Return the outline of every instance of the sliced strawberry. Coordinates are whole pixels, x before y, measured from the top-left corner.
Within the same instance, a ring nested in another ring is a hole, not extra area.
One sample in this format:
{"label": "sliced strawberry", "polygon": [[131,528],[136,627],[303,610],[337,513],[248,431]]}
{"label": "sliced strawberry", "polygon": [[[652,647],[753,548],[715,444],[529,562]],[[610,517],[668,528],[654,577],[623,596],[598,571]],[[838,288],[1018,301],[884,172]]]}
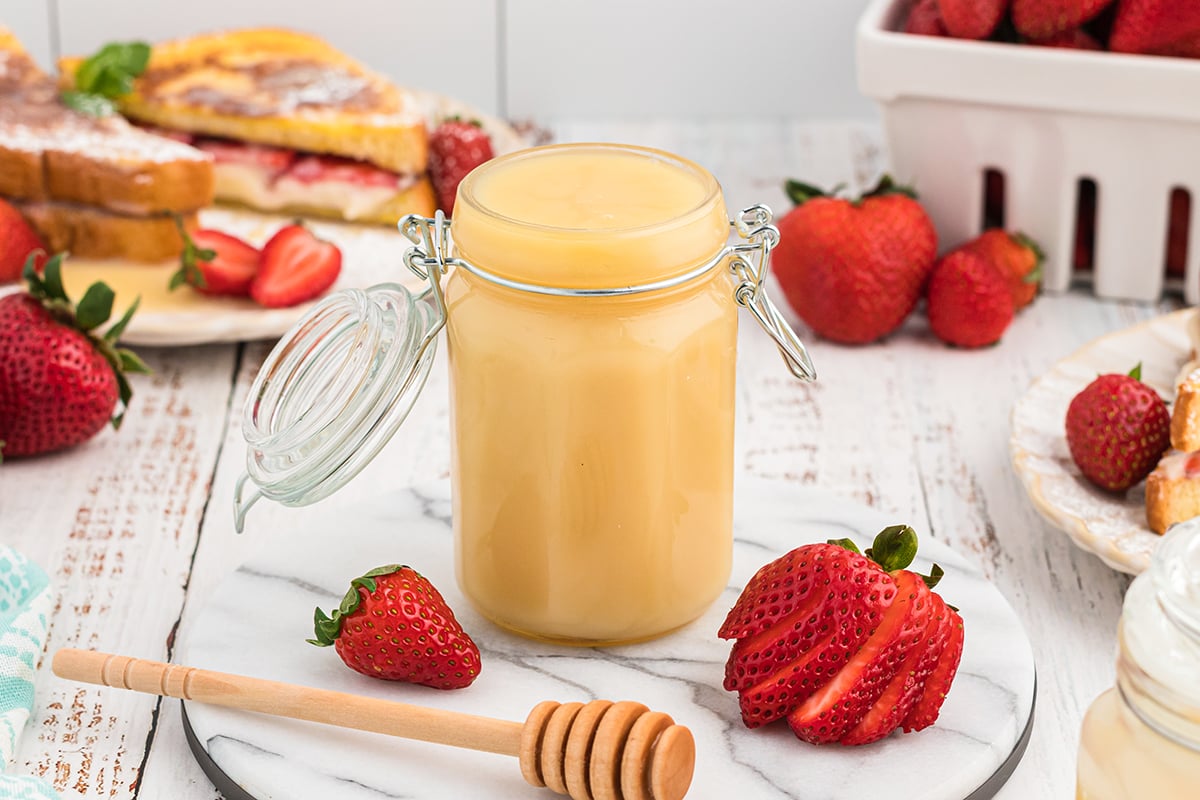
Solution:
{"label": "sliced strawberry", "polygon": [[920,576],[906,570],[899,570],[893,574],[897,590],[895,601],[884,611],[876,630],[832,679],[788,715],[788,723],[798,738],[816,744],[838,741],[861,720],[886,689],[910,651],[919,642],[932,612],[929,590]]}
{"label": "sliced strawberry", "polygon": [[760,683],[812,648],[814,643],[828,639],[838,629],[861,639],[866,637],[877,626],[880,613],[891,603],[895,590],[891,578],[876,567],[864,567],[838,573],[817,591],[812,591],[794,611],[758,634],[738,640],[734,645],[726,666],[724,689],[738,691]]}
{"label": "sliced strawberry", "polygon": [[846,623],[819,639],[804,654],[779,665],[777,670],[767,675],[765,679],[739,693],[739,706],[744,724],[750,728],[755,728],[786,716],[831,680],[858,650],[874,629]]}
{"label": "sliced strawberry", "polygon": [[212,156],[215,164],[235,164],[258,167],[274,175],[284,172],[296,160],[297,155],[294,150],[225,139],[199,138],[194,142],[194,146]]}
{"label": "sliced strawberry", "polygon": [[963,650],[964,634],[963,622],[959,614],[953,609],[947,606],[950,622],[950,629],[946,644],[936,665],[925,681],[921,694],[915,701],[912,708],[904,718],[902,725],[904,733],[921,730],[933,724],[939,715],[940,709],[955,677]]}
{"label": "sliced strawberry", "polygon": [[241,239],[219,231],[207,229],[196,230],[189,234],[181,228],[185,239],[180,268],[171,278],[169,288],[173,289],[184,283],[205,294],[216,295],[245,296],[257,271],[261,255],[259,250]]}
{"label": "sliced strawberry", "polygon": [[749,581],[718,631],[718,637],[726,639],[744,639],[774,628],[787,618],[814,608],[832,592],[850,597],[861,594],[877,584],[882,574],[878,566],[865,557],[835,544],[822,543],[802,546],[760,568]]}
{"label": "sliced strawberry", "polygon": [[340,273],[342,256],[336,245],[319,239],[301,224],[292,224],[281,229],[264,245],[259,269],[249,288],[250,296],[261,305],[269,307],[283,307],[295,305],[319,296],[332,286]]}
{"label": "sliced strawberry", "polygon": [[364,162],[332,156],[304,155],[298,159],[283,177],[308,184],[320,182],[333,182],[344,183],[360,186],[373,186],[396,188],[400,179],[397,174]]}
{"label": "sliced strawberry", "polygon": [[931,592],[930,597],[932,608],[928,624],[918,635],[919,641],[910,651],[881,696],[857,725],[839,740],[842,745],[867,744],[886,737],[898,727],[922,693],[926,681],[938,663],[944,651],[952,629],[951,611],[939,595]]}
{"label": "sliced strawberry", "polygon": [[47,247],[18,209],[0,199],[0,284],[20,280],[23,268],[30,254],[41,250],[40,255],[35,258],[34,267],[40,273],[46,260]]}

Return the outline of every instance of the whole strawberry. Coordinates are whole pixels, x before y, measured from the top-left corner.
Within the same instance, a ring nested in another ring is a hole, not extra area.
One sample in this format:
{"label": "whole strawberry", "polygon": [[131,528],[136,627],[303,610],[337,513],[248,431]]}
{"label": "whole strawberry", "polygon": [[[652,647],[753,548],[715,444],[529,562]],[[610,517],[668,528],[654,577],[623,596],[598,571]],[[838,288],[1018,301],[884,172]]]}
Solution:
{"label": "whole strawberry", "polygon": [[28,456],[70,447],[91,438],[109,422],[118,428],[132,393],[124,373],[149,371],[132,351],[115,347],[136,308],[137,301],[101,336],[94,332],[110,318],[114,297],[112,290],[103,283],[92,284],[75,307],[62,288],[61,254],[47,261],[43,278],[34,269],[34,256],[30,256],[23,271],[30,289],[0,298],[0,434],[5,458]]}
{"label": "whole strawberry", "polygon": [[1165,403],[1155,390],[1141,381],[1141,364],[1127,375],[1113,374],[1101,375],[1074,397],[1068,408],[1065,423],[1067,444],[1073,460],[1086,478],[1099,487],[1114,492],[1122,492],[1140,482],[1150,473],[1170,444],[1170,417]]}
{"label": "whole strawberry", "polygon": [[1014,309],[1009,283],[997,269],[978,255],[966,250],[956,250],[941,258],[935,266],[929,282],[927,312],[931,330],[942,341],[959,347],[974,348],[992,344],[998,341],[1013,319]]}
{"label": "whole strawberry", "polygon": [[1033,240],[1021,233],[1009,233],[997,227],[986,231],[960,248],[978,255],[994,267],[1006,279],[1012,297],[1014,309],[1018,310],[1030,304],[1036,295],[1041,281],[1044,256],[1039,246]]}
{"label": "whole strawberry", "polygon": [[315,638],[307,641],[318,646],[332,646],[349,668],[370,677],[421,684],[441,690],[468,687],[480,673],[480,654],[473,640],[462,628],[438,591],[428,580],[408,566],[388,565],[374,569],[351,581],[350,589],[332,615],[327,615],[318,607],[315,612]]}
{"label": "whole strawberry", "polygon": [[1008,6],[1009,0],[938,0],[943,20],[951,36],[958,38],[975,39],[984,39],[989,37],[998,25]]}
{"label": "whole strawberry", "polygon": [[1041,39],[1030,39],[1027,43],[1031,45],[1051,48],[1076,50],[1099,51],[1105,49],[1101,42],[1082,28],[1075,28]]}
{"label": "whole strawberry", "polygon": [[493,148],[489,137],[478,121],[466,121],[459,118],[449,118],[438,126],[431,135],[429,142],[429,170],[440,208],[448,214],[452,214],[459,184],[471,170],[494,157]]}
{"label": "whole strawberry", "polygon": [[1109,40],[1109,49],[1118,52],[1175,55],[1188,55],[1194,45],[1200,44],[1200,4],[1193,0],[1121,0],[1114,18]]}
{"label": "whole strawberry", "polygon": [[938,0],[918,0],[909,13],[903,29],[905,33],[944,37],[949,35],[947,30],[938,5]]}
{"label": "whole strawberry", "polygon": [[862,344],[876,341],[898,328],[918,302],[936,254],[937,240],[934,226],[910,189],[897,185],[886,175],[875,188],[856,200],[827,196],[819,189],[794,181],[787,182],[787,192],[798,205],[779,221],[780,238],[771,266],[790,305],[817,334],[841,343]]}
{"label": "whole strawberry", "polygon": [[47,248],[37,234],[17,209],[7,202],[0,200],[0,283],[8,283],[16,281],[21,278],[24,265],[32,253],[38,253],[36,265],[40,270]]}
{"label": "whole strawberry", "polygon": [[907,570],[916,552],[916,534],[909,526],[892,526],[881,531],[864,557],[850,539],[801,546],[761,568],[746,586],[718,633],[723,638],[736,640],[726,665],[725,688],[738,692],[743,722],[753,728],[786,716],[796,736],[813,743],[863,744],[880,739],[903,726],[916,730],[935,720],[962,653],[962,619],[931,591],[942,575],[936,565],[928,578]]}
{"label": "whole strawberry", "polygon": [[1048,39],[1077,28],[1100,14],[1114,0],[1012,0],[1012,20],[1017,32],[1023,36],[1037,40]]}

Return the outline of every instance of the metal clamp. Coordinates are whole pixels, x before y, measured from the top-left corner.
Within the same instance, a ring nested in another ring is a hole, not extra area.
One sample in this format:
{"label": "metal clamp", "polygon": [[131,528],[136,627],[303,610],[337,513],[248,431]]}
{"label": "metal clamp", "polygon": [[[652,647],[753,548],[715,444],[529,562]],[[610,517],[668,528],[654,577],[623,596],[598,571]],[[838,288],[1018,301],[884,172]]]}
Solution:
{"label": "metal clamp", "polygon": [[772,212],[766,205],[756,205],[742,210],[733,224],[739,236],[746,241],[729,247],[731,271],[739,282],[734,288],[734,296],[737,303],[747,309],[776,344],[785,363],[794,377],[805,381],[816,381],[816,372],[804,344],[767,295],[764,283],[769,273],[770,252],[778,243],[780,235],[778,229],[771,224]]}
{"label": "metal clamp", "polygon": [[433,219],[409,214],[399,224],[400,232],[414,245],[405,253],[404,260],[410,270],[429,284],[419,297],[432,296],[439,311],[437,324],[428,332],[427,339],[432,340],[445,323],[446,309],[440,281],[451,266],[464,269],[495,284],[522,291],[558,296],[587,297],[620,296],[660,290],[688,282],[706,273],[728,257],[731,271],[737,282],[734,288],[734,300],[750,312],[776,344],[791,374],[800,380],[811,381],[816,380],[816,373],[806,349],[795,332],[768,297],[764,286],[769,270],[770,251],[779,241],[779,230],[771,225],[772,213],[766,205],[756,205],[743,210],[731,224],[744,242],[728,246],[710,260],[683,274],[649,284],[593,289],[581,289],[525,284],[491,274],[477,266],[451,256],[450,223],[440,210]]}
{"label": "metal clamp", "polygon": [[437,335],[446,323],[447,313],[441,282],[449,267],[461,263],[450,257],[450,223],[441,210],[437,210],[433,219],[414,214],[406,215],[398,224],[399,231],[414,245],[404,252],[403,261],[409,269],[428,284],[415,299],[422,300],[431,296],[438,312],[431,326],[426,332],[421,348],[422,352],[435,340]]}

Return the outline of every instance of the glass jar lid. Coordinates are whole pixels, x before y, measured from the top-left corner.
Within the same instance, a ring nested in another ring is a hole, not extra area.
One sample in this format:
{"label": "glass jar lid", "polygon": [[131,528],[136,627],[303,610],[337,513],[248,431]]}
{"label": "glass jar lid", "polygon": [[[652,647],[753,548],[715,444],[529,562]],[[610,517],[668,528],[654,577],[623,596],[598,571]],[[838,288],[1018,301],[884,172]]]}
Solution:
{"label": "glass jar lid", "polygon": [[687,274],[720,253],[729,235],[729,222],[720,186],[711,173],[692,161],[652,148],[606,143],[577,143],[531,148],[492,160],[471,172],[459,186],[451,232],[459,258],[498,278],[523,284],[585,290],[623,286],[656,285]]}

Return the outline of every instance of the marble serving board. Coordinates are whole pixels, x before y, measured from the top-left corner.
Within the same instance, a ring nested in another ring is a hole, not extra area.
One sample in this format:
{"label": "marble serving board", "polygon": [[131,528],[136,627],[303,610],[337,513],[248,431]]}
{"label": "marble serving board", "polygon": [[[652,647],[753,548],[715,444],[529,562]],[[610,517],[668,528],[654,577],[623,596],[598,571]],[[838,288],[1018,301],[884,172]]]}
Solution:
{"label": "marble serving board", "polygon": [[[740,722],[736,697],[720,688],[729,647],[715,632],[746,581],[762,564],[803,543],[850,536],[865,546],[880,528],[898,522],[851,500],[781,482],[745,479],[737,486],[734,566],[729,586],[705,616],[668,637],[637,645],[602,649],[552,646],[510,635],[485,621],[464,599],[455,583],[448,483],[397,491],[367,504],[337,504],[337,497],[305,513],[299,528],[246,534],[266,537],[262,550],[227,578],[179,646],[176,661],[194,666],[519,721],[541,700],[630,699],[668,713],[695,733],[697,767],[689,798],[844,800],[869,797],[885,789],[890,800],[980,800],[993,794],[1020,758],[1032,721],[1036,674],[1030,644],[1016,615],[998,591],[965,558],[926,536],[915,566],[925,573],[934,559],[947,571],[938,591],[961,610],[966,626],[965,649],[957,678],[935,727],[856,748],[810,746],[797,740],[783,723],[749,731]],[[516,759],[186,702],[189,734],[200,762],[231,800],[348,800],[388,798],[549,798],[553,794],[523,783]],[[332,650],[309,646],[313,608],[336,606],[351,578],[375,566],[390,562],[410,563],[438,586],[482,651],[482,674],[469,689],[447,692],[374,680],[348,670]]]}

